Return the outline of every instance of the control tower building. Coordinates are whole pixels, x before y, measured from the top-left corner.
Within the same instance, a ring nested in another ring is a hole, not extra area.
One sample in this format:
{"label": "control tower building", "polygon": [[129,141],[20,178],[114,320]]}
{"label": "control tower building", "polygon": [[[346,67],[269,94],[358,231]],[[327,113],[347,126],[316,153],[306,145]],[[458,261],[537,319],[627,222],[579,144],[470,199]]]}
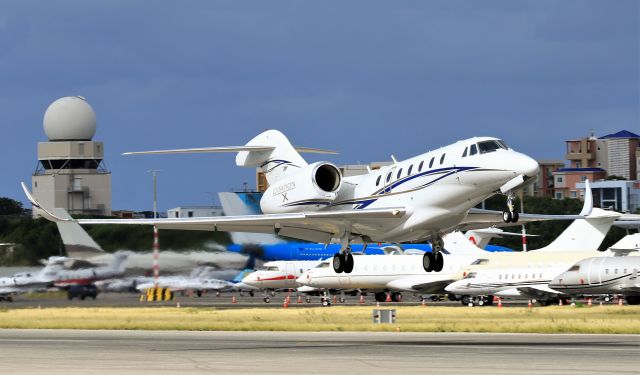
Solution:
{"label": "control tower building", "polygon": [[73,215],[111,215],[111,174],[103,164],[104,150],[103,143],[92,140],[96,130],[96,116],[94,110],[82,96],[60,98],[52,103],[45,112],[43,121],[44,131],[50,141],[38,143],[38,164],[32,178],[32,190],[34,197],[46,207],[64,208]]}

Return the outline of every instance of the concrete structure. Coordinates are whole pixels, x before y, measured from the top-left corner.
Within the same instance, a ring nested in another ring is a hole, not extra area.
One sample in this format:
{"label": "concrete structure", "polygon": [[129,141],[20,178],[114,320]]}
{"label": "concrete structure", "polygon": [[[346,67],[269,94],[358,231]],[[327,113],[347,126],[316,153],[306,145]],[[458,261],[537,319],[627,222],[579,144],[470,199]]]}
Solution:
{"label": "concrete structure", "polygon": [[606,176],[606,171],[600,168],[563,168],[553,172],[554,180],[554,198],[558,199],[571,198],[578,198],[582,199],[584,195],[584,190],[575,185],[586,180],[593,181],[603,180]]}
{"label": "concrete structure", "polygon": [[564,161],[560,160],[539,160],[538,162],[540,166],[539,172],[537,178],[534,183],[528,186],[523,189],[523,194],[527,196],[546,197],[554,197],[555,182],[553,173],[558,170],[564,168]]}
{"label": "concrete structure", "polygon": [[570,140],[566,141],[567,152],[566,153],[566,158],[570,163],[570,168],[600,168],[606,171],[608,175],[613,175],[622,177],[628,180],[640,179],[638,172],[640,170],[639,163],[638,149],[640,148],[640,135],[625,130],[624,130],[597,138],[592,134],[588,137],[575,140]]}
{"label": "concrete structure", "polygon": [[177,218],[200,217],[223,216],[223,212],[222,207],[218,206],[181,206],[167,210],[167,218]]}
{"label": "concrete structure", "polygon": [[90,105],[81,97],[64,97],[53,102],[44,114],[43,128],[50,141],[38,143],[38,165],[32,177],[32,191],[35,198],[47,207],[63,208],[75,215],[111,215],[111,175],[104,165],[104,147],[102,142],[92,141],[96,128],[96,116]]}
{"label": "concrete structure", "polygon": [[[598,181],[590,183],[593,194],[594,202],[594,206],[614,210],[618,212],[626,212],[635,213],[640,211],[640,182],[635,181],[611,180],[609,181]],[[584,183],[576,183],[576,188],[584,191]]]}

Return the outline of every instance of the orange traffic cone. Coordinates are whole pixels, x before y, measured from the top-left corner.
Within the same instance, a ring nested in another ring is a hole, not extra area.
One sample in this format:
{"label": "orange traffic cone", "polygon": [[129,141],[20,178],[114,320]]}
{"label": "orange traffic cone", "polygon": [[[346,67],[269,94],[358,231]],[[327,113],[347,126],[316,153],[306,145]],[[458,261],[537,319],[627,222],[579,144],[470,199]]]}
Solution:
{"label": "orange traffic cone", "polygon": [[376,302],[376,307],[380,307],[380,303],[378,302]]}
{"label": "orange traffic cone", "polygon": [[423,298],[421,304],[422,307],[427,307],[426,300],[427,299]]}
{"label": "orange traffic cone", "polygon": [[587,306],[590,307],[592,307],[592,298],[588,298],[587,302]]}
{"label": "orange traffic cone", "polygon": [[618,299],[618,306],[623,306],[623,299],[624,298],[620,297]]}
{"label": "orange traffic cone", "polygon": [[232,296],[231,304],[232,302],[232,304],[236,304],[237,302],[237,300],[235,296]]}
{"label": "orange traffic cone", "polygon": [[528,308],[531,309],[533,308],[532,300],[530,298],[528,301]]}
{"label": "orange traffic cone", "polygon": [[561,297],[559,300],[559,304],[557,305],[562,306],[563,306],[563,301]]}
{"label": "orange traffic cone", "polygon": [[360,295],[359,302],[360,304],[364,304],[365,302],[364,296],[361,294]]}
{"label": "orange traffic cone", "polygon": [[287,304],[290,304],[290,296],[288,295],[287,294],[286,299]]}
{"label": "orange traffic cone", "polygon": [[502,300],[499,296],[498,299],[498,306],[496,307],[501,308],[503,307],[502,302]]}
{"label": "orange traffic cone", "polygon": [[298,303],[302,303],[302,299],[301,295],[298,295],[297,302]]}
{"label": "orange traffic cone", "polygon": [[333,304],[337,304],[337,296],[334,295],[332,301]]}
{"label": "orange traffic cone", "polygon": [[385,302],[392,302],[390,293],[387,293],[386,299]]}
{"label": "orange traffic cone", "polygon": [[289,304],[287,300],[287,298],[285,298],[283,304],[283,308],[288,308]]}

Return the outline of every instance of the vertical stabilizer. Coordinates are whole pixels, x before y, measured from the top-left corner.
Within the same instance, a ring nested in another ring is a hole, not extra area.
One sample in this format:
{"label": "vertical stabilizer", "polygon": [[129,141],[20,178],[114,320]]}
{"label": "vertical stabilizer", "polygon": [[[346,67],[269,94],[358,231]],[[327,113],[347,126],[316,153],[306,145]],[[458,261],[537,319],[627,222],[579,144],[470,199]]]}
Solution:
{"label": "vertical stabilizer", "polygon": [[603,210],[598,208],[593,208],[590,215],[583,219],[577,219],[561,233],[559,237],[547,246],[536,251],[570,252],[573,251],[597,251],[614,221],[621,216],[620,214]]}
{"label": "vertical stabilizer", "polygon": [[[58,221],[56,224],[66,250],[68,257],[78,259],[85,259],[94,256],[104,254],[104,250],[96,243],[80,225],[72,221]],[[62,218],[67,219],[71,219],[71,216],[63,208],[53,208],[51,211]]]}
{"label": "vertical stabilizer", "polygon": [[257,167],[264,173],[267,180],[270,185],[282,177],[289,174],[294,173],[303,167],[308,165],[292,145],[284,134],[277,130],[272,129],[264,132],[258,135],[248,142],[245,146],[270,146],[274,148],[268,151],[242,151],[237,154],[236,159],[236,165],[244,167]]}
{"label": "vertical stabilizer", "polygon": [[453,255],[461,255],[482,254],[486,253],[486,251],[473,244],[464,234],[458,231],[456,231],[443,236],[444,243],[444,247],[446,251]]}

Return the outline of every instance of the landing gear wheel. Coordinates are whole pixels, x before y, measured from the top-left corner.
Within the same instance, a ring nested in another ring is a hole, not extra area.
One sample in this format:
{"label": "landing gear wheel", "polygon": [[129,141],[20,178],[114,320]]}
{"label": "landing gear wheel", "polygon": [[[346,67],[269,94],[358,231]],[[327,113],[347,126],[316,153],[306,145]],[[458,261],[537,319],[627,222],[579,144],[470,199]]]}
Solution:
{"label": "landing gear wheel", "polygon": [[354,259],[352,254],[351,253],[347,253],[349,254],[344,255],[346,262],[345,260],[345,265],[344,270],[343,268],[344,273],[350,273],[353,271],[354,265]]}
{"label": "landing gear wheel", "polygon": [[382,292],[376,292],[375,295],[375,300],[378,302],[385,302],[386,300],[386,293]]}
{"label": "landing gear wheel", "polygon": [[393,294],[392,292],[391,298],[393,302],[402,302],[402,294],[398,292],[394,292]]}
{"label": "landing gear wheel", "polygon": [[463,295],[461,298],[461,301],[462,305],[467,306],[472,301],[471,297],[467,295]]}
{"label": "landing gear wheel", "polygon": [[312,300],[308,297],[305,298],[306,303],[310,303],[311,301]]}
{"label": "landing gear wheel", "polygon": [[435,257],[433,253],[429,252],[425,252],[423,256],[423,267],[426,272],[430,272],[434,270],[435,261]]}
{"label": "landing gear wheel", "polygon": [[249,291],[249,295],[252,297],[254,297],[254,292],[253,291]]}
{"label": "landing gear wheel", "polygon": [[334,271],[337,273],[341,273],[344,271],[345,265],[345,259],[343,254],[337,253],[336,253],[333,258],[333,263],[332,261]]}
{"label": "landing gear wheel", "polygon": [[270,303],[271,301],[270,297],[268,296],[267,296],[263,298],[264,302],[266,303]]}
{"label": "landing gear wheel", "polygon": [[512,221],[510,222],[514,223],[518,222],[519,218],[519,214],[516,210],[514,213],[513,211],[512,217]]}
{"label": "landing gear wheel", "polygon": [[327,298],[323,298],[322,301],[322,306],[327,307],[331,305],[331,303],[329,299]]}
{"label": "landing gear wheel", "polygon": [[504,223],[510,223],[512,220],[512,216],[510,212],[508,211],[503,211],[502,215]]}
{"label": "landing gear wheel", "polygon": [[444,260],[443,256],[441,252],[437,252],[434,257],[435,259],[433,269],[433,271],[438,272],[442,271],[444,264]]}

